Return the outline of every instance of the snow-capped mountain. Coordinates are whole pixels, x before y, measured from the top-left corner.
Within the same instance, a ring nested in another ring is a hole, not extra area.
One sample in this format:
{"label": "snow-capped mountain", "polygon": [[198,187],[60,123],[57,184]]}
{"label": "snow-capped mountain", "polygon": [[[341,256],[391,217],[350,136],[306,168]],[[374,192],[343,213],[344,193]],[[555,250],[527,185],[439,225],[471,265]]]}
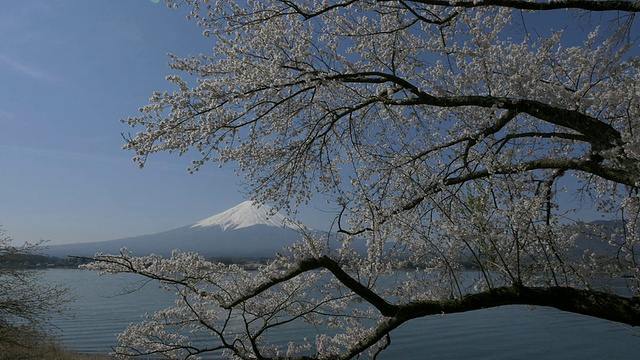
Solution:
{"label": "snow-capped mountain", "polygon": [[107,241],[62,245],[54,245],[43,251],[45,255],[60,257],[75,256],[92,256],[99,252],[106,253],[118,253],[121,248],[126,247],[136,255],[147,255],[152,253],[169,256],[174,249],[195,252],[207,257],[271,257],[280,252],[286,247],[301,239],[301,235],[294,229],[300,229],[303,225],[289,220],[284,216],[266,205],[259,206],[247,201],[223,212],[190,225],[159,233]]}
{"label": "snow-capped mountain", "polygon": [[229,229],[234,230],[259,225],[265,225],[275,227],[287,227],[294,228],[294,223],[279,213],[273,211],[273,209],[267,205],[259,206],[250,201],[246,201],[234,207],[221,213],[197,222],[191,227],[212,227],[219,226],[223,231]]}

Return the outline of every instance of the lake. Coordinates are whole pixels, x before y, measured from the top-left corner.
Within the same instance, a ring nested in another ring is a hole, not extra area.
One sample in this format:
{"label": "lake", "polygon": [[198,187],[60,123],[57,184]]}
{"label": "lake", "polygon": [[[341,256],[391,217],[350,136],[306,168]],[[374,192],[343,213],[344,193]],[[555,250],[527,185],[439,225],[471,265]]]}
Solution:
{"label": "lake", "polygon": [[[391,346],[381,354],[380,359],[573,359],[624,359],[635,360],[640,358],[640,328],[560,311],[547,307],[505,306],[485,310],[416,319],[393,332]],[[99,276],[97,272],[69,269],[49,269],[44,272],[42,280],[70,287],[77,300],[71,304],[73,317],[56,318],[53,323],[58,327],[57,334],[69,349],[79,352],[105,354],[118,344],[115,334],[122,331],[131,323],[139,322],[144,313],[162,309],[174,304],[174,295],[151,283],[134,292],[126,293],[139,285],[139,277],[127,274]],[[287,332],[283,331],[281,336],[286,340]]]}

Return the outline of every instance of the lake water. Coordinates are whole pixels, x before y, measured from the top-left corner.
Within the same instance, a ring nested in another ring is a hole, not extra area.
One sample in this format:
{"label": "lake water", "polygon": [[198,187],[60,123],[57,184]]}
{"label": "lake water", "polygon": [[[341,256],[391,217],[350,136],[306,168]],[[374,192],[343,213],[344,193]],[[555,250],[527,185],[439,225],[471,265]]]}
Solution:
{"label": "lake water", "polygon": [[[418,319],[406,324],[392,333],[392,344],[379,358],[386,359],[605,359],[633,360],[640,359],[640,328],[564,312],[545,307],[505,306],[484,310]],[[71,304],[73,317],[55,319],[54,324],[59,328],[58,334],[68,348],[78,352],[107,354],[117,343],[115,334],[122,331],[131,323],[140,322],[142,314],[173,305],[175,295],[161,289],[154,283],[149,283],[136,292],[123,294],[135,287],[139,278],[130,275],[100,276],[96,272],[68,269],[49,269],[43,275],[43,280],[71,288],[76,301]],[[286,330],[281,336],[286,340],[287,334]]]}

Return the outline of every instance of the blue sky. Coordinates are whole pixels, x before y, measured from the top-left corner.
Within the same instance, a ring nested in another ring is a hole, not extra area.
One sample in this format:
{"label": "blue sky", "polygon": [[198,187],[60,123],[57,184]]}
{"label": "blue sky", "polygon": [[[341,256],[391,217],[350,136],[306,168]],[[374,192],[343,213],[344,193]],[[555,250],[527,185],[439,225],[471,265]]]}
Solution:
{"label": "blue sky", "polygon": [[234,206],[246,199],[240,181],[229,168],[220,170],[213,166],[193,176],[185,172],[189,159],[161,154],[151,158],[143,171],[131,161],[132,153],[120,149],[123,142],[120,134],[131,130],[118,119],[136,115],[139,107],[146,104],[153,90],[172,89],[164,79],[171,71],[167,65],[169,52],[180,56],[208,52],[212,41],[203,37],[194,22],[187,21],[182,10],[167,9],[165,3],[148,0],[0,0],[0,175],[0,224],[8,236],[19,242],[48,239],[50,244],[107,240],[162,231],[193,223]]}

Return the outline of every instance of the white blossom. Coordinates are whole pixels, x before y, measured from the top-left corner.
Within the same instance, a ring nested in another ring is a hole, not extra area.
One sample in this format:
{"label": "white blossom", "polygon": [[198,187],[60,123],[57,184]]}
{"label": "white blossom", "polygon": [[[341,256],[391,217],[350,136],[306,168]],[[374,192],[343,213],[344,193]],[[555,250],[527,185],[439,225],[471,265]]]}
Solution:
{"label": "white blossom", "polygon": [[[175,90],[154,93],[140,115],[122,121],[138,131],[125,144],[141,167],[153,153],[166,151],[192,157],[188,172],[204,171],[210,163],[235,162],[253,199],[291,211],[319,195],[336,207],[336,220],[329,235],[309,234],[256,272],[209,262],[194,254],[175,252],[170,260],[152,256],[138,258],[124,250],[119,256],[95,255],[98,261],[85,267],[107,273],[134,272],[160,281],[179,295],[176,307],[155,314],[121,334],[121,355],[144,351],[182,357],[197,348],[184,330],[209,332],[210,347],[236,358],[307,355],[352,357],[367,350],[385,347],[385,334],[408,319],[389,313],[414,303],[446,305],[475,294],[508,289],[597,289],[596,278],[625,275],[632,291],[638,291],[640,148],[640,80],[635,28],[629,8],[620,9],[619,29],[600,27],[597,20],[575,23],[573,17],[552,26],[566,30],[541,29],[540,13],[519,11],[529,3],[515,0],[503,6],[486,6],[483,1],[435,2],[280,0],[168,1],[168,5],[192,7],[190,17],[213,42],[212,53],[182,58],[170,54],[172,74],[166,78]],[[602,241],[621,255],[613,262],[577,247],[576,241],[586,231],[600,239],[606,234],[578,218],[587,206],[625,221],[624,231]],[[315,338],[291,340],[288,344],[268,344],[266,333],[291,321],[302,321],[319,330]],[[633,2],[574,1],[572,6],[628,6]],[[360,258],[352,244],[365,240],[368,253]],[[541,6],[566,6],[566,2],[540,2]],[[400,277],[398,268],[413,269]],[[614,16],[604,10],[603,20]],[[341,248],[328,246],[335,239]]]}

